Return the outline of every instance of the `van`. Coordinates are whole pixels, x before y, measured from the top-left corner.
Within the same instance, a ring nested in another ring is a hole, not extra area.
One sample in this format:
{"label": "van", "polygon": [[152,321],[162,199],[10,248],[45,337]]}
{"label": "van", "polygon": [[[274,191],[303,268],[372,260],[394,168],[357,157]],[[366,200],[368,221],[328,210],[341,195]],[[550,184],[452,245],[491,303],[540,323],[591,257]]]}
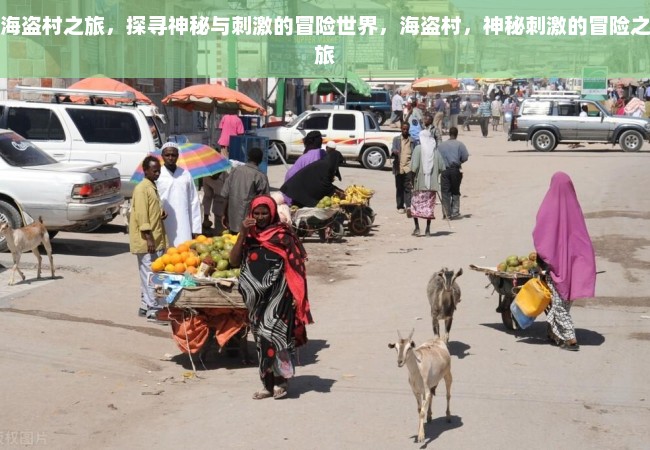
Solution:
{"label": "van", "polygon": [[101,91],[93,91],[19,86],[20,91],[43,95],[52,95],[55,102],[39,101],[9,100],[0,100],[0,128],[8,128],[36,144],[43,150],[59,161],[83,160],[102,162],[115,162],[120,173],[122,194],[126,199],[131,197],[135,184],[129,181],[146,155],[154,151],[164,142],[156,123],[156,110],[145,108],[150,112],[149,121],[140,106],[112,106],[101,104],[80,104],[61,101],[61,97],[72,95],[88,95],[90,91],[99,98],[102,93],[106,96],[126,96],[133,93],[108,93]]}

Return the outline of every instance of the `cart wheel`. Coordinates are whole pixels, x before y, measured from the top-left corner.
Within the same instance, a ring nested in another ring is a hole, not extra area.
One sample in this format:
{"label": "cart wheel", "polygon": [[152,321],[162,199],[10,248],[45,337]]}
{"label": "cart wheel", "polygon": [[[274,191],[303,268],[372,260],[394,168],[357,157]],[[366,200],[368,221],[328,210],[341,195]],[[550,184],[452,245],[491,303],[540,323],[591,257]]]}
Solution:
{"label": "cart wheel", "polygon": [[510,306],[514,298],[511,296],[505,296],[501,310],[501,315],[502,321],[507,330],[513,330],[517,329],[510,310]]}
{"label": "cart wheel", "polygon": [[349,231],[351,235],[362,236],[367,235],[370,231],[372,225],[372,221],[370,217],[363,215],[356,215],[351,218],[348,227]]}

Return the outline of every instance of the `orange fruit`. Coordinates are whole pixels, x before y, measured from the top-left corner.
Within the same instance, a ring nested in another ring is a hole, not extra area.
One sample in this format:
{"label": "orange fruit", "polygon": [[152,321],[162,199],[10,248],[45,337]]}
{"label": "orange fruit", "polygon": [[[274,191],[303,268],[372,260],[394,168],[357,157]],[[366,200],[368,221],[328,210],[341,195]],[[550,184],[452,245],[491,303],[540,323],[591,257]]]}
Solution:
{"label": "orange fruit", "polygon": [[171,263],[171,257],[169,254],[165,254],[160,258],[165,266]]}
{"label": "orange fruit", "polygon": [[174,265],[174,270],[172,270],[176,273],[181,274],[185,272],[186,268],[184,264],[179,262],[180,263],[178,263]]}
{"label": "orange fruit", "polygon": [[174,272],[175,266],[172,264],[167,264],[165,267],[165,272]]}
{"label": "orange fruit", "polygon": [[181,253],[188,252],[189,250],[189,245],[187,245],[184,243],[185,244],[180,244],[177,248],[178,252]]}
{"label": "orange fruit", "polygon": [[191,267],[195,267],[199,265],[199,258],[195,256],[191,256],[187,258],[185,262],[186,266]]}
{"label": "orange fruit", "polygon": [[187,272],[191,274],[195,274],[197,272],[197,268],[193,266],[188,266],[186,270]]}
{"label": "orange fruit", "polygon": [[164,261],[163,263],[162,258],[157,258],[156,260],[151,263],[151,270],[154,272],[159,272],[163,270],[164,270],[165,266]]}
{"label": "orange fruit", "polygon": [[177,264],[182,262],[182,258],[180,254],[176,253],[171,255],[171,263],[173,264]]}
{"label": "orange fruit", "polygon": [[205,243],[205,244],[209,245],[213,243],[213,239],[212,238],[208,238],[204,241]]}
{"label": "orange fruit", "polygon": [[178,249],[174,247],[169,247],[171,248],[168,248],[166,253],[170,255],[171,255],[179,253]]}
{"label": "orange fruit", "polygon": [[181,261],[184,262],[191,256],[189,252],[187,251],[185,251],[181,253]]}
{"label": "orange fruit", "polygon": [[199,242],[203,243],[203,242],[207,240],[207,237],[204,235],[199,235],[198,237],[197,235],[196,241]]}

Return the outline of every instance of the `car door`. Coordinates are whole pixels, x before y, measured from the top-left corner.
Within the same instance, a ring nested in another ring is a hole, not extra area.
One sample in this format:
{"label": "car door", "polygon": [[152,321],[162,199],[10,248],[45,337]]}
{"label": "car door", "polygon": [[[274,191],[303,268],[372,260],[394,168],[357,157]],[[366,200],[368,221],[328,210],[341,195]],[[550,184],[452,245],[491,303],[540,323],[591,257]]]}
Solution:
{"label": "car door", "polygon": [[577,139],[584,142],[606,142],[611,132],[611,128],[613,125],[608,121],[603,120],[604,116],[601,117],[601,110],[595,103],[582,101],[580,106],[586,105],[588,109],[588,115],[585,117],[578,117],[578,123],[579,121]]}
{"label": "car door", "polygon": [[70,135],[55,111],[49,108],[29,107],[23,107],[13,106],[8,109],[7,123],[7,127],[11,129],[26,139],[35,142],[37,146],[56,159],[60,161],[66,161],[70,159],[71,140]]}
{"label": "car door", "polygon": [[560,131],[560,141],[571,141],[577,139],[579,123],[577,119],[579,108],[578,104],[570,101],[566,102],[558,101],[555,106],[554,115],[550,116],[549,121]]}
{"label": "car door", "polygon": [[332,124],[332,128],[327,137],[324,138],[324,142],[334,141],[337,145],[337,149],[345,158],[358,156],[359,140],[363,136],[359,136],[360,132],[365,127],[361,123],[357,129],[357,116],[353,113],[338,112],[333,114]]}
{"label": "car door", "polygon": [[294,156],[298,156],[302,155],[304,150],[303,139],[309,132],[315,130],[320,131],[323,136],[323,141],[327,140],[327,134],[332,113],[328,112],[316,112],[306,116],[292,131],[287,151],[288,155]]}

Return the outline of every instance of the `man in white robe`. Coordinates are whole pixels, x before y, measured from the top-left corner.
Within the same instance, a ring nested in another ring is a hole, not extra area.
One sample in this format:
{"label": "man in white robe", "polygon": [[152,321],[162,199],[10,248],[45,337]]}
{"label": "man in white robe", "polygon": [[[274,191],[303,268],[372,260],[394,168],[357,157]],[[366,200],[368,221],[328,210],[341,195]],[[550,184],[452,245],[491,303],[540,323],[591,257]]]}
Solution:
{"label": "man in white robe", "polygon": [[198,193],[190,173],[176,165],[179,152],[176,143],[168,142],[162,146],[162,154],[164,165],[161,169],[161,174],[156,183],[167,217],[165,221],[165,228],[169,244],[176,246],[195,237],[200,234],[202,229],[201,216],[201,211]]}

